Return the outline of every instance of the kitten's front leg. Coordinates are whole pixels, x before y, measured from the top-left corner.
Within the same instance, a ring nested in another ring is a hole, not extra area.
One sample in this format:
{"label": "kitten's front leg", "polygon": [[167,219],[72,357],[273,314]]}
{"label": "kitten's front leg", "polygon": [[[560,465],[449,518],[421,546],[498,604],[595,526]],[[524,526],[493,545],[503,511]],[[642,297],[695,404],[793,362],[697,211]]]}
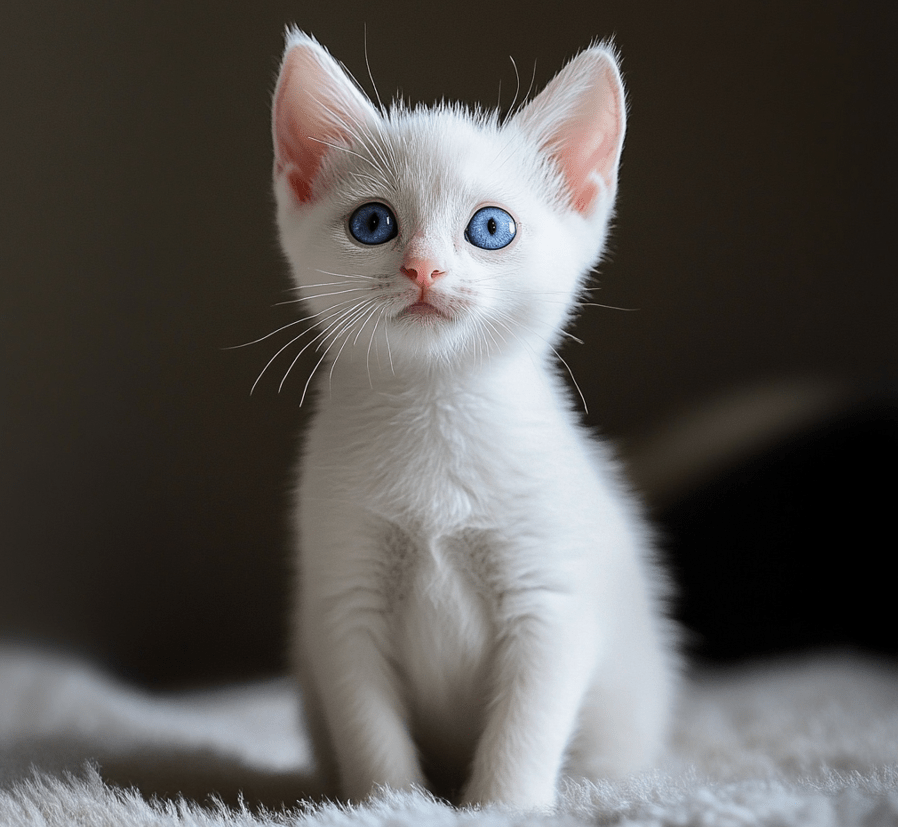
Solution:
{"label": "kitten's front leg", "polygon": [[341,549],[330,543],[305,547],[314,550],[312,562],[303,567],[301,633],[306,679],[313,683],[339,769],[341,791],[349,800],[361,801],[382,786],[405,789],[426,784],[409,731],[405,703],[390,654],[389,616],[384,596],[371,572],[372,555],[355,555],[349,560],[345,548],[364,548],[365,539],[341,537]]}
{"label": "kitten's front leg", "polygon": [[534,601],[534,593],[522,595],[520,611],[506,622],[495,667],[491,702],[485,729],[476,749],[470,779],[465,789],[464,802],[468,804],[499,802],[521,807],[548,807],[554,804],[558,778],[586,688],[595,663],[596,637],[593,626],[571,596],[548,592],[535,596],[537,606],[526,606]]}

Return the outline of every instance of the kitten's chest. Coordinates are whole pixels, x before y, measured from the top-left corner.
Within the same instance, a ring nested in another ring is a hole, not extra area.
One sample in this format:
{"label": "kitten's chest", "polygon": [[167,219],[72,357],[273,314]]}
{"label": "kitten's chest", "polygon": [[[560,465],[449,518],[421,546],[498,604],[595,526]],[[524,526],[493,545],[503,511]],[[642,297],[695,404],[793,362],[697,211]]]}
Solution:
{"label": "kitten's chest", "polygon": [[473,527],[488,528],[509,497],[515,481],[521,481],[533,443],[517,434],[508,424],[502,424],[504,414],[495,406],[463,394],[419,400],[371,393],[361,404],[326,407],[318,413],[306,465],[336,495],[388,520],[443,536]]}
{"label": "kitten's chest", "polygon": [[407,687],[414,727],[425,750],[429,738],[449,749],[463,752],[471,747],[479,728],[491,649],[495,639],[496,613],[490,586],[488,539],[474,531],[438,538],[408,538],[410,553],[405,557],[409,565],[393,570],[400,579],[390,610],[391,636],[395,649],[393,654]]}

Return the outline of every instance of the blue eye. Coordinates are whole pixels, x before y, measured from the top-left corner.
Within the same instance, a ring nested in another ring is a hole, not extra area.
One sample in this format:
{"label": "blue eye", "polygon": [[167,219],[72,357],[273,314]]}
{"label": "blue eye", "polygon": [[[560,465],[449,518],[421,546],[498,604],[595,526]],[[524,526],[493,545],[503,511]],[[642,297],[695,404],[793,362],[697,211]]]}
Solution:
{"label": "blue eye", "polygon": [[477,211],[471,219],[465,231],[465,237],[468,242],[477,247],[489,250],[496,250],[506,247],[514,238],[516,234],[516,223],[509,213],[498,207],[488,206]]}
{"label": "blue eye", "polygon": [[348,225],[351,235],[362,244],[371,245],[377,245],[382,244],[397,236],[398,231],[396,219],[389,207],[379,202],[372,202],[361,206],[354,211],[349,219]]}

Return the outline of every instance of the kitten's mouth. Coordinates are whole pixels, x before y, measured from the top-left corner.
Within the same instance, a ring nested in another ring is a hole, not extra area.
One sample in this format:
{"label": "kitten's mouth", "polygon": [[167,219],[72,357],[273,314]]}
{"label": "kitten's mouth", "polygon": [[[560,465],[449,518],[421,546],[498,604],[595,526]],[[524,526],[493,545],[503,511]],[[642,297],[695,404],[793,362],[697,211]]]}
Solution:
{"label": "kitten's mouth", "polygon": [[420,317],[431,317],[448,318],[444,312],[428,302],[419,300],[408,306],[399,313],[399,317],[417,316]]}

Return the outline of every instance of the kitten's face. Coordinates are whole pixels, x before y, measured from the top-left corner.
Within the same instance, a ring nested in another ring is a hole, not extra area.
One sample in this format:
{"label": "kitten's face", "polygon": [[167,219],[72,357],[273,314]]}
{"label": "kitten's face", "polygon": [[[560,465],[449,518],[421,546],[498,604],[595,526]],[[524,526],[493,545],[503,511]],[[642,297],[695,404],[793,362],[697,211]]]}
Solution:
{"label": "kitten's face", "polygon": [[507,347],[528,346],[541,353],[566,318],[582,273],[593,262],[602,238],[584,231],[584,221],[567,213],[557,194],[561,184],[515,130],[503,131],[450,112],[402,114],[369,139],[330,154],[321,172],[314,200],[306,206],[289,202],[281,217],[282,235],[301,293],[334,344],[351,335],[350,345],[366,347],[375,336],[378,348],[389,346],[393,354],[445,361],[466,354],[481,357]]}
{"label": "kitten's face", "polygon": [[[572,309],[583,278],[600,253],[614,191],[614,179],[590,166],[579,185],[558,158],[575,157],[569,166],[575,169],[593,145],[581,136],[560,134],[557,125],[572,106],[563,89],[547,100],[549,89],[505,125],[451,108],[409,111],[398,106],[385,115],[371,107],[315,41],[297,35],[297,43],[288,49],[275,102],[275,181],[281,239],[299,289],[319,330],[316,348],[330,351],[332,358],[353,358],[360,350],[368,362],[373,351],[393,362],[454,363],[522,349],[541,355],[551,346]],[[613,142],[618,152],[623,123]]]}

